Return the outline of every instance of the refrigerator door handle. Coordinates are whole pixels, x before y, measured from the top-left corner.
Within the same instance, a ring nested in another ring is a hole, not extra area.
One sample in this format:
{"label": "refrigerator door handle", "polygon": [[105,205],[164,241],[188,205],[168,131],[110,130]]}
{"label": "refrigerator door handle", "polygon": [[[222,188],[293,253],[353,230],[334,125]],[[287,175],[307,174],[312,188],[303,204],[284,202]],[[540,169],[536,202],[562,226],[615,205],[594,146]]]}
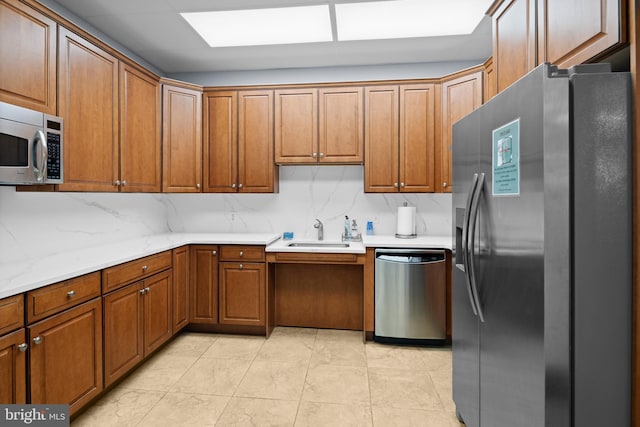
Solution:
{"label": "refrigerator door handle", "polygon": [[471,205],[471,210],[469,216],[469,225],[467,231],[468,235],[467,246],[468,261],[467,259],[469,281],[476,307],[478,316],[483,323],[484,321],[484,316],[479,296],[476,279],[474,258],[475,232],[479,208],[479,200],[483,191],[485,175],[484,173],[480,173],[478,177],[478,181]]}
{"label": "refrigerator door handle", "polygon": [[470,254],[469,253],[469,236],[468,234],[470,222],[471,210],[472,202],[477,189],[479,176],[476,172],[473,177],[472,183],[468,193],[465,210],[465,214],[463,223],[462,238],[462,247],[463,269],[467,289],[471,307],[475,316],[479,314],[478,313],[472,290],[471,283],[469,263]]}

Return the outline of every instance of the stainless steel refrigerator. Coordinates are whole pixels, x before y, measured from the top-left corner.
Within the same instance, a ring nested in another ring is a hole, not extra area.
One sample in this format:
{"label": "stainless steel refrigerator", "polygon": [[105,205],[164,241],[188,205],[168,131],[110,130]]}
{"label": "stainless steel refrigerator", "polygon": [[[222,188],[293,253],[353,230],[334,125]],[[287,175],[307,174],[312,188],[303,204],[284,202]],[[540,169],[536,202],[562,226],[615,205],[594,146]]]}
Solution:
{"label": "stainless steel refrigerator", "polygon": [[458,415],[469,427],[570,426],[630,426],[631,412],[632,211],[631,86],[629,73],[611,73],[607,64],[583,65],[565,71],[544,63],[453,126],[453,222],[455,258],[452,289],[453,396]]}

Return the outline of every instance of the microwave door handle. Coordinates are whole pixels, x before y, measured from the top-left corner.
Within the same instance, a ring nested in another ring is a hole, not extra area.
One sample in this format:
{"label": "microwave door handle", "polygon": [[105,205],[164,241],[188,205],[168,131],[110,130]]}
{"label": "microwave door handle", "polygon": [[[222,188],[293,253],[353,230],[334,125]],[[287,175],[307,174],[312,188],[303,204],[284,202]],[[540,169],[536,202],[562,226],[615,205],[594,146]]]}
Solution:
{"label": "microwave door handle", "polygon": [[[43,131],[38,130],[34,136],[33,153],[34,164],[33,168],[36,175],[37,181],[44,181],[46,169],[47,168],[48,150],[46,139]],[[41,146],[40,155],[40,161],[38,163],[38,146]]]}

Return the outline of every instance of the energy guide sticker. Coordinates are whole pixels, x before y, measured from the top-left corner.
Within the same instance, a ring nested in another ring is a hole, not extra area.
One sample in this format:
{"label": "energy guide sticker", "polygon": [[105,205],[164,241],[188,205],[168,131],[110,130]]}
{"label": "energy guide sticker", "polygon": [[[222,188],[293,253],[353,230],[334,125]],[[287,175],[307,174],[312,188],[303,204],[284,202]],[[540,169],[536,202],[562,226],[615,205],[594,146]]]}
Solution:
{"label": "energy guide sticker", "polygon": [[520,120],[519,118],[492,131],[492,192],[493,196],[516,196],[520,194],[520,139]]}

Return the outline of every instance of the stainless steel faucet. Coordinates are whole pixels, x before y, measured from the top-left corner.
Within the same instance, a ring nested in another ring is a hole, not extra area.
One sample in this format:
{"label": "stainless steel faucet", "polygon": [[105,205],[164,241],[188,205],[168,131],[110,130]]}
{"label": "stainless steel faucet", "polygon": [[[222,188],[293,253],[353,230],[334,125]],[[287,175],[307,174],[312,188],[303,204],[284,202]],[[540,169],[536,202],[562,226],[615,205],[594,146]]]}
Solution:
{"label": "stainless steel faucet", "polygon": [[318,231],[318,239],[319,241],[323,240],[323,223],[318,219],[316,219],[316,223],[314,225],[314,229],[315,227]]}

